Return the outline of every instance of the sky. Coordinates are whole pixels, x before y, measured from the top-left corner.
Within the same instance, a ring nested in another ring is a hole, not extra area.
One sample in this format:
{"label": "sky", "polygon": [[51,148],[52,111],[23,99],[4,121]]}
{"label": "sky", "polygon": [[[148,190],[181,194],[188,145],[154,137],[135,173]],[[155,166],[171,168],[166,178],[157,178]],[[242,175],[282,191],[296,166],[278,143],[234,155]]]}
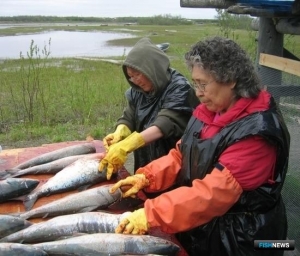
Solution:
{"label": "sky", "polygon": [[181,16],[182,18],[193,19],[214,19],[217,13],[216,13],[215,9],[197,8],[192,8],[180,7],[180,0],[0,0],[0,16],[38,15],[45,16],[71,16],[94,17],[108,17],[112,18],[117,17],[126,17],[130,16],[137,17],[149,17],[157,15],[164,15]]}

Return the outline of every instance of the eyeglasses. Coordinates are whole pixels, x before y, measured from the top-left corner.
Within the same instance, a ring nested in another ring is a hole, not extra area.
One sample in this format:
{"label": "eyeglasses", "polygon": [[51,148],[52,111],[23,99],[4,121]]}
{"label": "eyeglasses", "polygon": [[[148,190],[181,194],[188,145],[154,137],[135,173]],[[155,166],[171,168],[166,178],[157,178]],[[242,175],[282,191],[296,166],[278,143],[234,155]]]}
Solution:
{"label": "eyeglasses", "polygon": [[192,86],[195,91],[197,90],[201,92],[205,92],[205,89],[207,85],[215,81],[213,80],[210,81],[206,83],[200,83],[193,81],[192,82]]}

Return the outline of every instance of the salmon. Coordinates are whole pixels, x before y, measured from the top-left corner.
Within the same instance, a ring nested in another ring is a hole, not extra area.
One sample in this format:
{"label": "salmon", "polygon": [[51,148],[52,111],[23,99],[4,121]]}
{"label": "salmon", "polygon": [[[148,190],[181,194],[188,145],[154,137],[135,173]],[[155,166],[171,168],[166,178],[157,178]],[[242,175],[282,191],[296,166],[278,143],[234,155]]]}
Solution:
{"label": "salmon", "polygon": [[58,159],[63,158],[68,156],[85,154],[94,153],[96,152],[96,149],[93,143],[84,143],[82,144],[74,145],[55,150],[35,157],[24,162],[14,167],[13,169],[23,169],[34,166],[51,162]]}
{"label": "salmon", "polygon": [[55,174],[64,168],[77,160],[86,156],[86,155],[82,154],[84,155],[78,155],[70,156],[55,160],[48,163],[37,165],[23,169],[15,169],[17,168],[12,169],[8,169],[0,172],[0,179],[5,179],[11,177],[17,177],[29,174]]}
{"label": "salmon", "polygon": [[126,212],[122,214],[116,214],[104,212],[85,212],[83,213],[71,214],[59,216],[46,221],[34,224],[27,228],[19,231],[0,239],[0,242],[28,243],[33,243],[50,241],[57,240],[64,238],[70,237],[77,234],[84,233],[88,234],[91,233],[114,233],[116,228],[120,221],[122,219],[130,214],[130,212]]}
{"label": "salmon", "polygon": [[46,196],[63,192],[75,190],[84,190],[93,185],[107,180],[105,172],[99,172],[98,170],[99,160],[95,159],[89,159],[83,158],[74,162],[66,167],[50,178],[47,182],[42,185],[38,187],[25,197],[24,202],[25,209],[28,211],[32,208],[37,199]]}
{"label": "salmon", "polygon": [[25,219],[43,217],[43,218],[56,216],[84,212],[88,212],[99,209],[104,209],[118,200],[121,200],[122,196],[122,192],[119,188],[115,193],[111,194],[109,191],[112,185],[104,185],[94,188],[93,188],[73,194],[67,196],[49,203],[33,209],[29,211],[24,212],[19,215],[20,218]]}
{"label": "salmon", "polygon": [[169,240],[149,235],[130,235],[111,233],[112,234],[100,233],[95,234],[88,234],[56,241],[47,242],[43,243],[33,244],[36,248],[43,250],[51,255],[72,255],[76,256],[83,255],[95,256],[104,255],[123,255],[129,254],[140,255],[151,254],[174,255],[180,250],[179,246]]}

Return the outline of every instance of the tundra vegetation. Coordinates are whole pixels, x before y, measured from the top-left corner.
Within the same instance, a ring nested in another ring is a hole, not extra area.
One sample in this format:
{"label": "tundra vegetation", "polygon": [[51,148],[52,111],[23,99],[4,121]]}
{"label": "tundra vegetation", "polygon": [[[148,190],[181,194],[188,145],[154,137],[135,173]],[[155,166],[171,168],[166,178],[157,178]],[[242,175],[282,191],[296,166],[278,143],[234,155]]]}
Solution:
{"label": "tundra vegetation", "polygon": [[[125,79],[120,66],[114,64],[92,59],[64,58],[51,58],[51,38],[47,42],[41,50],[32,40],[28,47],[28,52],[20,52],[20,58],[15,60],[5,59],[0,62],[0,81],[1,85],[0,98],[0,143],[4,149],[15,147],[33,146],[42,144],[72,140],[84,140],[88,135],[100,140],[106,134],[114,130],[114,123],[121,114],[126,104],[124,93],[129,86]],[[155,43],[169,42],[171,46],[167,52],[171,61],[171,65],[189,78],[190,74],[185,65],[183,56],[192,44],[204,37],[218,35],[234,39],[248,51],[254,61],[256,57],[256,42],[257,32],[250,28],[251,18],[237,15],[230,15],[223,11],[219,11],[215,20],[187,20],[180,17],[174,17],[169,15],[140,18],[129,17],[112,19],[104,18],[21,16],[13,17],[0,17],[0,23],[22,23],[22,27],[12,27],[0,30],[0,36],[38,32],[49,30],[111,31],[124,32],[124,26],[129,24],[132,34],[136,37],[110,41],[109,45],[122,46],[132,46],[140,37],[148,36]],[[285,39],[289,51],[299,50],[299,37],[290,36]],[[121,60],[128,54],[124,51],[123,56],[109,58]],[[31,25],[38,22],[39,26]]]}

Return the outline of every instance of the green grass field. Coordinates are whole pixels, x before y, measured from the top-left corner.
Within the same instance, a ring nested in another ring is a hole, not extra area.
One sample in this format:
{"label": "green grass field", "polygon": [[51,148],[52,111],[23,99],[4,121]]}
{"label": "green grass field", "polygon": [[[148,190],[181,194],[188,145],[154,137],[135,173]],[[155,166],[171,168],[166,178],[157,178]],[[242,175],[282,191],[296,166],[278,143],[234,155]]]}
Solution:
{"label": "green grass field", "polygon": [[[0,100],[0,142],[3,148],[23,146],[31,143],[36,144],[73,140],[84,140],[88,134],[97,139],[101,139],[104,135],[113,130],[115,121],[120,116],[125,105],[124,93],[129,86],[124,77],[120,66],[100,61],[71,58],[51,58],[51,54],[36,58],[38,50],[40,54],[43,49],[36,49],[34,44],[28,47],[31,58],[12,60],[5,60],[0,63],[0,81],[1,85]],[[157,25],[133,25],[125,27],[132,30],[135,37],[111,41],[108,44],[122,46],[133,46],[142,37],[149,36],[154,43],[169,42],[171,46],[167,52],[172,66],[190,79],[190,75],[185,65],[183,57],[192,44],[208,36],[223,35],[219,25],[206,23],[204,24],[178,25],[161,26]],[[109,24],[109,26],[77,25],[47,25],[35,27],[29,27],[1,29],[0,36],[9,34],[34,32],[51,29],[60,30],[77,30],[86,31],[105,30],[117,32],[124,32],[124,25]],[[230,30],[230,38],[235,40],[246,49],[254,60],[256,53],[256,40],[257,32],[250,30]],[[299,37],[289,38],[287,42],[292,48],[299,47]],[[124,59],[125,56],[112,57],[118,59]],[[44,48],[51,46],[51,43]]]}

